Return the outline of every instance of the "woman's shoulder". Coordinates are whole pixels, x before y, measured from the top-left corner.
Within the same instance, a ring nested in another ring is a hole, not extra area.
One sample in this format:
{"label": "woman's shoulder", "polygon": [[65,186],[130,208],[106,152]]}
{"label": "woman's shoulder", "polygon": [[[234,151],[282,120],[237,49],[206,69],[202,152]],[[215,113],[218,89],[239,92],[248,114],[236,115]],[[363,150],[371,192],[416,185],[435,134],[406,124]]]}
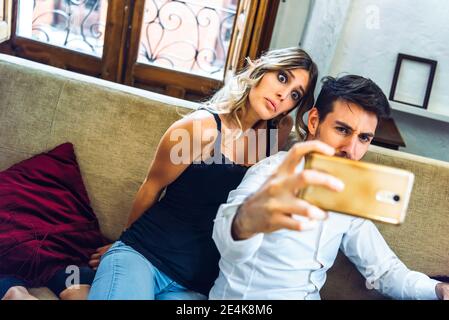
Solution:
{"label": "woman's shoulder", "polygon": [[[213,114],[205,110],[196,110],[173,123],[167,130],[162,139],[161,146],[165,147],[167,151],[181,140],[185,142],[189,142],[189,146],[201,146],[200,153],[209,151],[202,148],[206,147],[210,147],[213,139],[214,142],[217,136],[218,136],[217,125]],[[194,156],[195,158],[198,152],[194,152]]]}
{"label": "woman's shoulder", "polygon": [[214,116],[209,110],[199,109],[185,116],[174,123],[174,127],[186,129],[190,131],[196,130],[215,129],[217,126]]}

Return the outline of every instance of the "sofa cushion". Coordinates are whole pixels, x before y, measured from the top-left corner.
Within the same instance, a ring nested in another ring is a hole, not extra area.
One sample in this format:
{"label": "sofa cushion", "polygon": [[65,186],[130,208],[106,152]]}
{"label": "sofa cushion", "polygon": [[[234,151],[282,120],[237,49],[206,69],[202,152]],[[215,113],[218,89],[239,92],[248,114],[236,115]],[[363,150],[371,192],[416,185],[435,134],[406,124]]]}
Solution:
{"label": "sofa cushion", "polygon": [[0,173],[0,274],[15,276],[27,280],[31,286],[38,286],[46,284],[56,271],[64,268],[68,265],[86,265],[89,258],[96,248],[107,243],[99,231],[98,222],[90,205],[90,201],[84,186],[72,144],[65,143],[47,153],[43,153],[21,162]]}

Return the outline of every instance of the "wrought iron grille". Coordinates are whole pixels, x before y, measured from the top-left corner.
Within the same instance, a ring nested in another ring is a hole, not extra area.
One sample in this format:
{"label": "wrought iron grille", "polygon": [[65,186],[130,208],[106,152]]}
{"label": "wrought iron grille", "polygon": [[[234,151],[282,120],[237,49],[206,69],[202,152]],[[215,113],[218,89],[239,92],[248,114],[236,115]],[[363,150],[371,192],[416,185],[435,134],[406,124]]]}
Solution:
{"label": "wrought iron grille", "polygon": [[63,47],[73,50],[101,57],[104,43],[104,34],[108,1],[103,0],[19,0],[19,6],[17,35]]}
{"label": "wrought iron grille", "polygon": [[222,78],[230,41],[233,25],[236,13],[236,0],[195,1],[191,0],[147,0],[145,4],[145,10],[141,36],[138,61],[142,63],[157,65],[164,67],[200,74],[215,78]]}

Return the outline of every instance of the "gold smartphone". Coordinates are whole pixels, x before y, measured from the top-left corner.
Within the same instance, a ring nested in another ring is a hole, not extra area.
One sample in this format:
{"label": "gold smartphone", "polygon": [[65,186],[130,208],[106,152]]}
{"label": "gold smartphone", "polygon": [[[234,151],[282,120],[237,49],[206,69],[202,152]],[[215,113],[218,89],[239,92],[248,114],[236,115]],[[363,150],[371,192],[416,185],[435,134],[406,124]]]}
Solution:
{"label": "gold smartphone", "polygon": [[414,174],[408,171],[385,166],[313,153],[306,156],[305,169],[312,169],[324,172],[336,177],[344,182],[346,188],[341,192],[336,192],[320,186],[309,186],[302,190],[300,197],[310,203],[327,211],[332,211],[356,216],[392,224],[400,224],[404,221],[414,181]]}

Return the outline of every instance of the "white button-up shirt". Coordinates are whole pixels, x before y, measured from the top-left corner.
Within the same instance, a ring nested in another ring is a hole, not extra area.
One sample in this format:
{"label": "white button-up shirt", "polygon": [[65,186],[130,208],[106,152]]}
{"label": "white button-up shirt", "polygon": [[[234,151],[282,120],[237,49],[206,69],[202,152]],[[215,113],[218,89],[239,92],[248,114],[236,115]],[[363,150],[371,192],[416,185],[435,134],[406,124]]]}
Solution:
{"label": "white button-up shirt", "polygon": [[[438,282],[421,273],[409,270],[391,250],[376,227],[371,221],[343,214],[329,213],[328,219],[320,223],[314,230],[297,232],[285,229],[266,234],[258,234],[247,240],[235,241],[231,235],[232,222],[238,208],[247,196],[258,190],[279,165],[286,156],[286,152],[280,152],[275,155],[267,158],[250,168],[238,188],[230,193],[226,204],[220,206],[214,225],[213,238],[221,255],[219,276],[210,292],[210,299],[320,299],[319,292],[326,280],[326,273],[333,264],[339,249],[351,260],[366,279],[369,286],[377,289],[385,295],[398,299],[437,299],[435,287]],[[304,164],[302,162],[297,170],[302,170]],[[304,217],[295,216],[299,221]]]}

